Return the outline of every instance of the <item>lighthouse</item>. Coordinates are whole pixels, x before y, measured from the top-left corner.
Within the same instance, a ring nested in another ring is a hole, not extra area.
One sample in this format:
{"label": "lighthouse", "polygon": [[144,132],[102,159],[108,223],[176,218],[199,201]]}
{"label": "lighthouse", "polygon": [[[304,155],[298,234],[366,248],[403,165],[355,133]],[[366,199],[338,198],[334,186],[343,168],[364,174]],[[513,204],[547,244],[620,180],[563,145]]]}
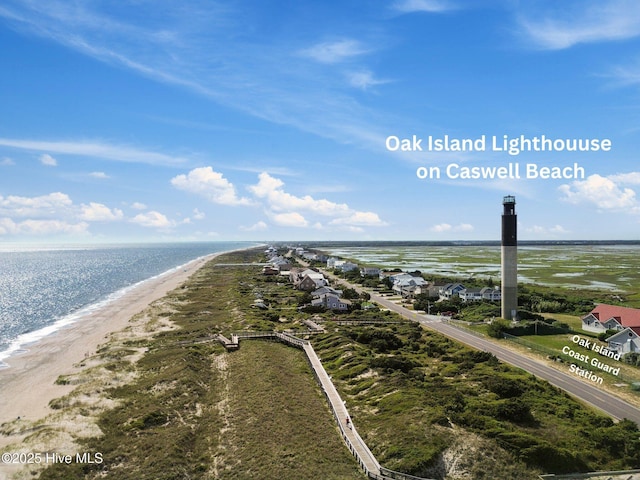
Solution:
{"label": "lighthouse", "polygon": [[515,212],[515,196],[504,196],[503,201],[502,228],[501,253],[501,316],[506,319],[511,320],[516,319],[517,313],[517,216]]}

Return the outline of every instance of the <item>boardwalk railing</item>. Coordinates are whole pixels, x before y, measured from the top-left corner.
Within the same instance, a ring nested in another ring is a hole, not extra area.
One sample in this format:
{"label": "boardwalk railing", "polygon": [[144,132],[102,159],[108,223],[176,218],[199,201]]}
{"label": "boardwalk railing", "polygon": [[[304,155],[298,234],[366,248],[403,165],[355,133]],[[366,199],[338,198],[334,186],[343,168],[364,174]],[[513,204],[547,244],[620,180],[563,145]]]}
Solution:
{"label": "boardwalk railing", "polygon": [[[310,366],[326,397],[341,434],[343,440],[363,470],[369,478],[376,480],[430,480],[394,471],[381,467],[377,460],[357,431],[351,420],[345,421],[350,417],[344,402],[341,398],[315,351],[309,341],[300,338],[288,332],[272,332],[243,332],[233,333],[230,341],[222,335],[218,335],[218,340],[229,349],[238,349],[240,339],[269,339],[281,342],[304,350]],[[309,331],[301,334],[310,334],[318,332]]]}
{"label": "boardwalk railing", "polygon": [[618,478],[628,480],[635,480],[640,478],[640,470],[636,469],[637,470],[615,471],[610,471],[594,472],[578,474],[557,475],[553,474],[548,474],[540,475],[539,478],[545,480],[567,480],[590,479],[595,477],[602,478],[610,478],[608,479]]}

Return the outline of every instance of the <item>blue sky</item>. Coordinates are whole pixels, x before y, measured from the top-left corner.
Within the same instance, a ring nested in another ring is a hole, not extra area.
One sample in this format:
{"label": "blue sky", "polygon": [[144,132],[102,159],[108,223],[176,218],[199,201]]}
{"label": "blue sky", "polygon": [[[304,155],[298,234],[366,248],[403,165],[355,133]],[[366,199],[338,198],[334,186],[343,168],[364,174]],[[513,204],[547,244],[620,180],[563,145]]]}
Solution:
{"label": "blue sky", "polygon": [[[238,240],[498,240],[503,195],[516,195],[520,240],[638,239],[640,218],[638,146],[640,142],[640,3],[634,0],[489,0],[287,1],[275,2],[195,0],[50,1],[5,0],[0,7],[2,120],[0,124],[0,242],[71,242]],[[488,148],[491,137],[611,140],[611,151],[526,151],[514,156]],[[420,138],[478,139],[485,135],[488,147],[479,151],[388,151],[387,137]],[[462,168],[496,168],[518,163],[522,178],[451,178],[446,172],[460,172]],[[526,164],[559,169],[580,165],[585,178],[525,178]],[[418,178],[420,167],[440,169],[441,178]]]}

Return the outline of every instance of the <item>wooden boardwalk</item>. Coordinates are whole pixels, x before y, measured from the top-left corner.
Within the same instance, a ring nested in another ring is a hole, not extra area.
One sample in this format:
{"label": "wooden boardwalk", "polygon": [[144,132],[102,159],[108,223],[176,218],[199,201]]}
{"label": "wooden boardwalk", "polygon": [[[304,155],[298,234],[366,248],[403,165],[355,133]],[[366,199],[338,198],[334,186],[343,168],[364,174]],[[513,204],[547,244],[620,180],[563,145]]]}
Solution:
{"label": "wooden boardwalk", "polygon": [[383,479],[379,463],[360,436],[352,422],[344,401],[341,398],[334,385],[310,343],[307,342],[303,347],[314,373],[320,384],[329,402],[335,418],[338,424],[343,438],[365,472],[371,478]]}
{"label": "wooden boardwalk", "polygon": [[[231,341],[221,334],[216,338],[229,350],[234,350],[238,348],[240,339],[271,339],[282,342],[295,347],[303,349],[315,376],[321,387],[328,401],[344,442],[356,459],[368,478],[379,480],[430,480],[390,470],[380,466],[377,460],[357,431],[352,422],[345,403],[340,396],[310,342],[302,339],[288,332],[272,332],[244,332],[231,334]],[[308,334],[319,333],[313,330],[304,333]]]}

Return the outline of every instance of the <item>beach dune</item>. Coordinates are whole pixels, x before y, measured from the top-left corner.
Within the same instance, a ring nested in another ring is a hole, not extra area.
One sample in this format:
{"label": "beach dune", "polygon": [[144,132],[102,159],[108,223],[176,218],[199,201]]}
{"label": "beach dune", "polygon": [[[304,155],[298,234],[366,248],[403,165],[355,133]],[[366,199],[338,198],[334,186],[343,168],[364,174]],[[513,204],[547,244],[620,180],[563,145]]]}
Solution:
{"label": "beach dune", "polygon": [[[73,374],[82,369],[79,365],[86,358],[94,354],[99,345],[105,343],[110,333],[119,331],[125,328],[132,317],[142,311],[152,303],[184,283],[194,272],[219,253],[193,260],[180,268],[137,285],[118,299],[91,313],[72,324],[28,346],[26,352],[10,357],[6,361],[9,367],[0,370],[0,425],[14,421],[19,418],[32,422],[46,416],[52,412],[48,402],[67,394],[73,389],[74,385],[59,385],[55,383],[59,376]],[[0,434],[0,449],[19,440],[15,435]]]}

